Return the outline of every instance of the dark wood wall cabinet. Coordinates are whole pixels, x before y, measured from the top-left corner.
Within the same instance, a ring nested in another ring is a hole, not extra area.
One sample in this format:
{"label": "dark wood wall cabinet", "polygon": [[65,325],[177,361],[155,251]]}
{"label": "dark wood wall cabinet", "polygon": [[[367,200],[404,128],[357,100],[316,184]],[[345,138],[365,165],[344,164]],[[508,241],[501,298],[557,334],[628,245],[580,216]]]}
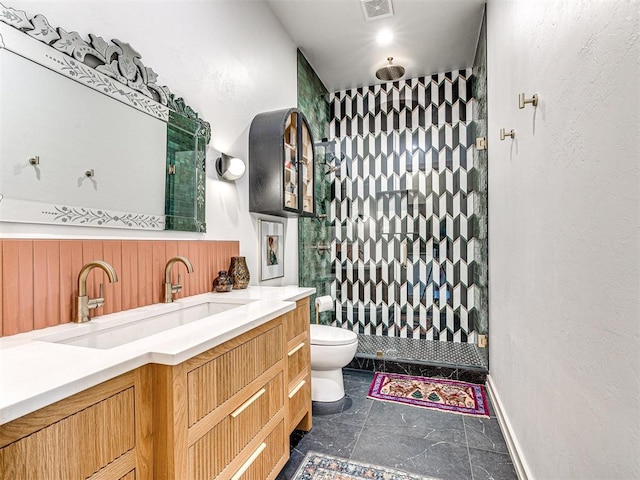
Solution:
{"label": "dark wood wall cabinet", "polygon": [[307,119],[298,109],[291,108],[258,114],[251,124],[249,135],[249,160],[250,208],[251,212],[290,217],[315,214],[314,185],[315,172],[313,140]]}

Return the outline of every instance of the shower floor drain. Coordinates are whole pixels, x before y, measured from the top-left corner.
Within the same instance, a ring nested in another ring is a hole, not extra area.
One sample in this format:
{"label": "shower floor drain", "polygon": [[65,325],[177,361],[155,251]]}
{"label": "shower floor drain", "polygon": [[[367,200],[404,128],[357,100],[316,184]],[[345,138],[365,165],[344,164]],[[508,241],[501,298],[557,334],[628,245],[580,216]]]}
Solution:
{"label": "shower floor drain", "polygon": [[463,366],[487,369],[479,353],[477,348],[474,344],[445,342],[407,338],[387,337],[358,334],[359,341],[358,350],[356,356],[363,358],[374,358],[399,361],[454,366]]}

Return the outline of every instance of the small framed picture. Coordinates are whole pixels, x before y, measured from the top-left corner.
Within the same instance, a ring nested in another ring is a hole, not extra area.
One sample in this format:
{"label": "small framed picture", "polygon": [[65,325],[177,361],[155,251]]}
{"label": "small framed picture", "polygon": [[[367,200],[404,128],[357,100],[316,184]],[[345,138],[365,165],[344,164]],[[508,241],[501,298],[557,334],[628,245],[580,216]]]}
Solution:
{"label": "small framed picture", "polygon": [[284,224],[280,222],[276,222],[260,220],[260,237],[261,259],[261,280],[268,280],[284,276]]}

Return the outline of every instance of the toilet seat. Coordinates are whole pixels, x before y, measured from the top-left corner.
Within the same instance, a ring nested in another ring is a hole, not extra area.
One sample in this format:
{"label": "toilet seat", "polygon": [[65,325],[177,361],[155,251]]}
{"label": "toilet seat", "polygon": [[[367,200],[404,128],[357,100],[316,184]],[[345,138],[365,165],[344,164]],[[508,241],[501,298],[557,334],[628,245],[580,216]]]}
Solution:
{"label": "toilet seat", "polygon": [[357,334],[349,330],[331,326],[315,324],[310,324],[310,343],[313,345],[333,346],[348,345],[358,342]]}

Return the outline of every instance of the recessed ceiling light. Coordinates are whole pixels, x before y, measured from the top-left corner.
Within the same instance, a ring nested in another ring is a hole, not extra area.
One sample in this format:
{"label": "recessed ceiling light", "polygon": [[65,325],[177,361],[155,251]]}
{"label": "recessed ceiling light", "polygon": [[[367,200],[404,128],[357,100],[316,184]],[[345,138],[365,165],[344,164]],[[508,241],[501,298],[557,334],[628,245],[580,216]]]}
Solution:
{"label": "recessed ceiling light", "polygon": [[393,33],[388,29],[382,29],[378,34],[376,38],[378,45],[385,46],[390,45],[393,39]]}

